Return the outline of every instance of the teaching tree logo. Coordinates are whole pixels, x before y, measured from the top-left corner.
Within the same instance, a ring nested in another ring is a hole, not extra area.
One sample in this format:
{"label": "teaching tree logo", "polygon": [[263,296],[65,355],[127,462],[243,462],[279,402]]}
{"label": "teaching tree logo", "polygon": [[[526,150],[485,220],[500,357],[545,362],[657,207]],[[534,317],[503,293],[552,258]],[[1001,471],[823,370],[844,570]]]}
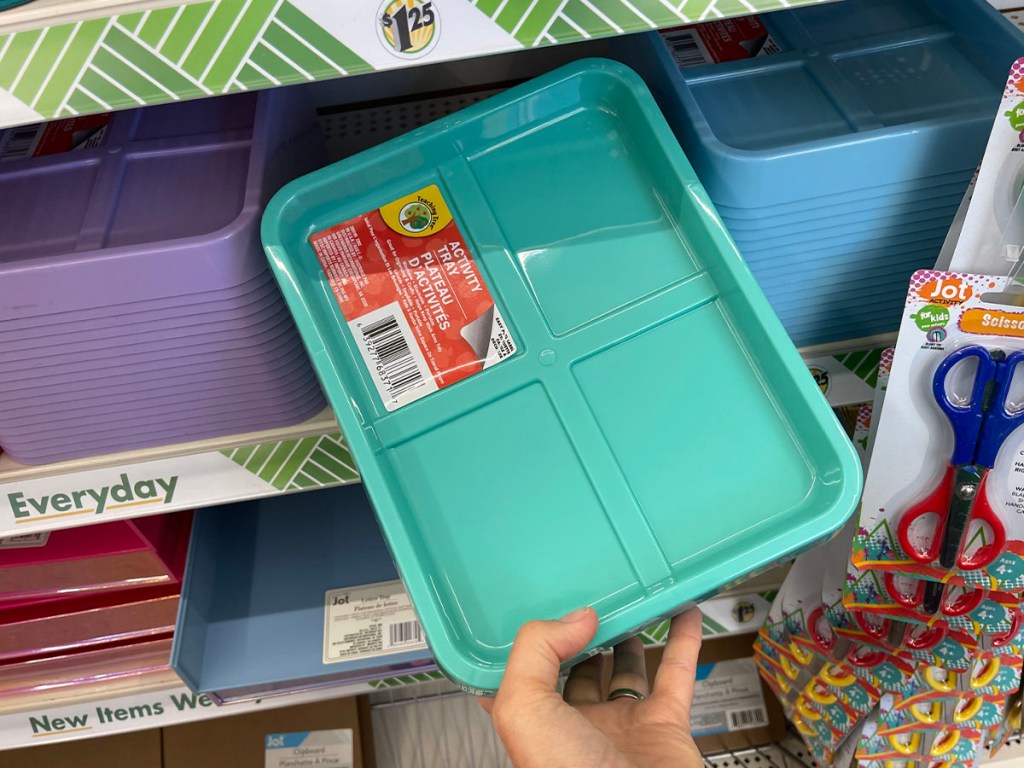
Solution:
{"label": "teaching tree logo", "polygon": [[383,45],[394,55],[405,59],[419,58],[428,54],[436,45],[440,35],[440,19],[434,2],[421,0],[385,0],[379,11],[377,28],[378,36]]}
{"label": "teaching tree logo", "polygon": [[403,228],[412,233],[420,233],[427,229],[432,223],[435,217],[435,212],[431,210],[427,203],[417,200],[407,204],[400,210],[399,220]]}

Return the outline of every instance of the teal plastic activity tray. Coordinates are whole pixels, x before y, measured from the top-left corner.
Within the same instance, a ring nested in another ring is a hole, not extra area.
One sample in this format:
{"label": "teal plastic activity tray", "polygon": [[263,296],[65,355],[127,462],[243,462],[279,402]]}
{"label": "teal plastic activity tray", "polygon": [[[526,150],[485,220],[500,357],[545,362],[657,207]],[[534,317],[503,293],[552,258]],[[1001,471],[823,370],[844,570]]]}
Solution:
{"label": "teal plastic activity tray", "polygon": [[851,515],[861,492],[861,472],[853,449],[739,255],[647,89],[632,71],[617,63],[592,59],[566,67],[291,183],[271,201],[263,221],[264,246],[355,457],[385,535],[440,667],[466,689],[484,693],[498,688],[515,633],[522,623],[592,604],[601,618],[595,646],[605,647],[829,536]]}

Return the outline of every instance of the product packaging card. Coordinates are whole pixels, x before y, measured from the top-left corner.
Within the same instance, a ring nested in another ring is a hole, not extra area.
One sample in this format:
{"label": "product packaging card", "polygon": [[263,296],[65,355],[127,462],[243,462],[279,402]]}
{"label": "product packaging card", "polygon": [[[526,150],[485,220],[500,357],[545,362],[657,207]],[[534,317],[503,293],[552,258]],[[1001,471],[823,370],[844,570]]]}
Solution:
{"label": "product packaging card", "polygon": [[856,760],[923,761],[930,763],[968,763],[974,761],[982,735],[980,731],[950,726],[943,730],[882,735],[876,728],[870,736],[865,733],[856,752]]}
{"label": "product packaging card", "polygon": [[721,661],[698,665],[691,716],[691,726],[694,737],[763,726],[767,723],[767,713],[756,666],[752,658]]}
{"label": "product packaging card", "polygon": [[973,635],[1003,637],[1018,625],[1020,611],[1018,594],[954,585],[937,586],[937,602],[934,613],[928,612],[926,596],[934,583],[914,576],[893,571],[863,570],[850,565],[847,574],[845,606],[849,611],[888,617],[902,622],[927,626],[942,631],[959,630]]}
{"label": "product packaging card", "polygon": [[306,732],[271,734],[266,735],[265,768],[353,768],[353,735],[351,729],[340,729]]}
{"label": "product packaging card", "polygon": [[[860,523],[854,542],[852,564],[860,569],[893,571],[954,585],[1018,593],[1024,588],[1024,431],[1016,429],[1024,419],[1019,407],[1024,377],[1016,376],[1018,363],[1024,360],[1024,311],[1009,304],[998,277],[922,270],[913,275],[884,406],[878,418],[878,434],[862,500]],[[941,585],[930,588],[937,596],[943,594]]]}
{"label": "product packaging card", "polygon": [[1021,257],[1024,252],[1024,211],[1020,205],[1024,181],[1024,59],[1020,59],[1012,67],[958,240],[948,267],[949,271],[1000,276],[1000,285],[1006,284],[1005,276],[1019,274],[1022,262]]}

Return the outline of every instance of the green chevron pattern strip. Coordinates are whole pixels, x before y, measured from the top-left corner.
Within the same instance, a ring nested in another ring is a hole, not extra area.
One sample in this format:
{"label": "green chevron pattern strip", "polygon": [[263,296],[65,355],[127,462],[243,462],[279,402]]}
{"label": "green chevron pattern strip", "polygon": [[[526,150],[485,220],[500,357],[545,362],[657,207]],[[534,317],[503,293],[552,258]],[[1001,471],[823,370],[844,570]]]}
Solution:
{"label": "green chevron pattern strip", "polygon": [[46,118],[69,116],[333,77],[371,70],[369,65],[286,0],[212,1],[20,32],[0,37],[0,86]]}
{"label": "green chevron pattern strip", "polygon": [[877,387],[878,371],[881,358],[884,348],[875,349],[841,354],[834,356],[840,363],[856,375],[872,388]]}
{"label": "green chevron pattern strip", "polygon": [[271,485],[279,491],[303,490],[358,482],[359,478],[353,459],[340,433],[329,434],[254,446],[248,446],[222,451],[225,456]]}
{"label": "green chevron pattern strip", "polygon": [[388,678],[369,682],[370,686],[378,689],[395,687],[420,682],[425,682],[445,679],[444,675],[438,671],[430,671],[432,672],[418,673],[392,678]]}
{"label": "green chevron pattern strip", "polygon": [[804,5],[809,2],[770,0],[652,0],[533,0],[527,4],[511,1],[475,0],[474,5],[522,44],[528,47],[661,28]]}

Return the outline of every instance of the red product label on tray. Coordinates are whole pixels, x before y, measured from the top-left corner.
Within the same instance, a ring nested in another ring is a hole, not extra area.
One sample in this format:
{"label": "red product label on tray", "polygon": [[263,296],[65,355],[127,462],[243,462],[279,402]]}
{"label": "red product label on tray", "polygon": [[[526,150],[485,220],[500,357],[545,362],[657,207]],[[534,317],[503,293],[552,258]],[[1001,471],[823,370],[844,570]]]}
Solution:
{"label": "red product label on tray", "polygon": [[749,16],[676,28],[664,31],[662,35],[678,67],[686,67],[740,60],[778,53],[782,50],[757,16]]}
{"label": "red product label on tray", "polygon": [[310,236],[310,241],[386,409],[390,412],[506,359],[516,352],[516,345],[472,255],[436,184]]}

